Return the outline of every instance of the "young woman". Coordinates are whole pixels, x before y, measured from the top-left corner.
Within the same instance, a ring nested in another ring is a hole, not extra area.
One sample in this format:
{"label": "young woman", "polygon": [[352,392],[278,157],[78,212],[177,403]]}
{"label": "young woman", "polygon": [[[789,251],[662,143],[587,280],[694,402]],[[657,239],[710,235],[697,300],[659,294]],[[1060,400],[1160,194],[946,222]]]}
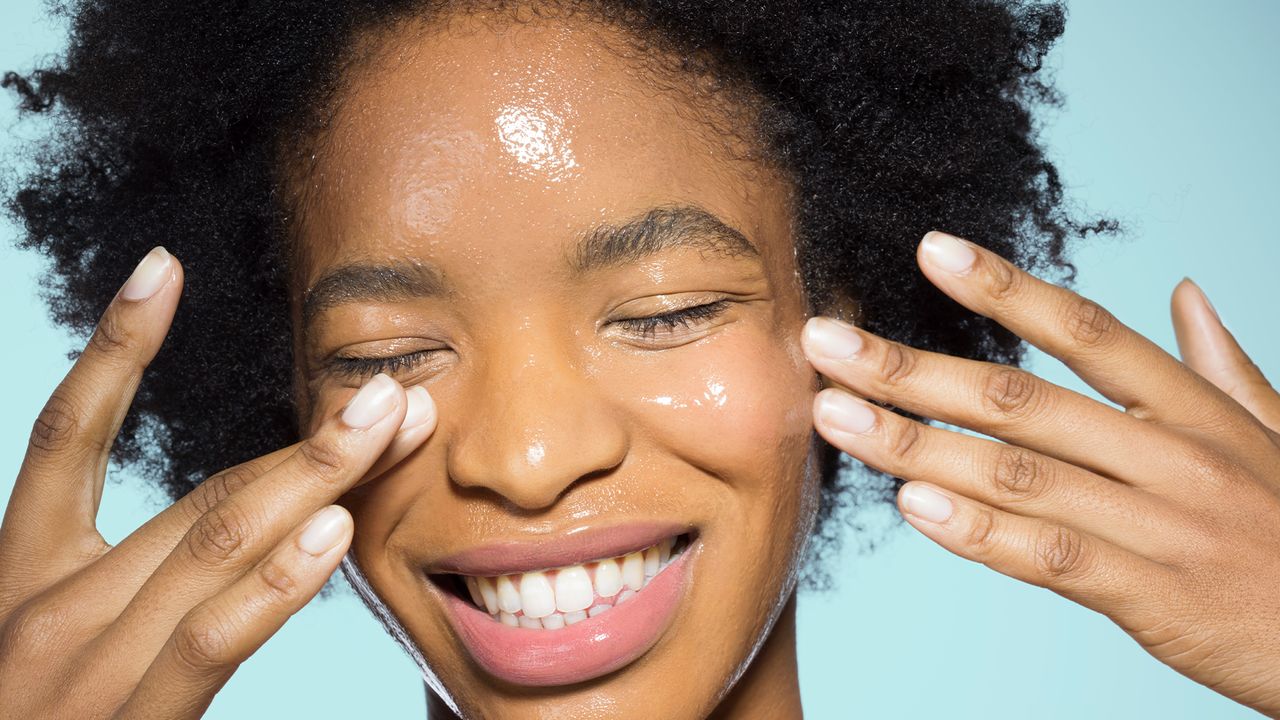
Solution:
{"label": "young woman", "polygon": [[[71,6],[74,32],[66,58],[30,76],[6,76],[28,110],[56,113],[62,124],[10,202],[31,246],[54,260],[54,314],[72,327],[94,330],[85,351],[40,416],[0,530],[0,705],[9,716],[197,718],[229,676],[342,566],[368,605],[423,669],[435,717],[800,717],[794,630],[795,585],[831,538],[834,513],[855,491],[840,452],[885,474],[862,494],[893,496],[908,521],[947,549],[1106,613],[1160,661],[1232,698],[1272,715],[1280,713],[1277,629],[1280,401],[1189,282],[1173,292],[1180,362],[1087,300],[1024,271],[1063,268],[1065,239],[1092,229],[1064,215],[1059,180],[1033,137],[1031,107],[1052,94],[1037,78],[1040,58],[1061,30],[1060,8],[1009,2],[723,3],[569,1],[528,3],[483,2],[89,3]],[[109,453],[152,474],[177,501],[114,548],[93,527]],[[1022,338],[1064,361],[1115,406],[1096,402],[1015,368]],[[923,418],[971,428],[995,441],[923,424]]]}

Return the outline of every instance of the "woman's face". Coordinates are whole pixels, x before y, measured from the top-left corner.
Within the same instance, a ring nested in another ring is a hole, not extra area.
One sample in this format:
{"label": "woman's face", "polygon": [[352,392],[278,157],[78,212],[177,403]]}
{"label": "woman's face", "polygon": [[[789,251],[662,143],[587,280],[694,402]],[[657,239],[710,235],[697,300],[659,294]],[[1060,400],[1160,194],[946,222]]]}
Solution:
{"label": "woman's face", "polygon": [[793,589],[797,560],[817,506],[810,411],[815,379],[797,344],[806,311],[794,262],[787,184],[710,127],[711,113],[601,43],[621,36],[583,20],[508,25],[471,18],[430,32],[403,28],[380,36],[374,53],[352,68],[307,182],[296,288],[298,378],[307,429],[341,408],[363,380],[382,369],[406,385],[425,384],[439,408],[435,434],[401,464],[343,498],[357,520],[352,557],[460,706],[483,717],[684,716],[708,713],[763,641]]}

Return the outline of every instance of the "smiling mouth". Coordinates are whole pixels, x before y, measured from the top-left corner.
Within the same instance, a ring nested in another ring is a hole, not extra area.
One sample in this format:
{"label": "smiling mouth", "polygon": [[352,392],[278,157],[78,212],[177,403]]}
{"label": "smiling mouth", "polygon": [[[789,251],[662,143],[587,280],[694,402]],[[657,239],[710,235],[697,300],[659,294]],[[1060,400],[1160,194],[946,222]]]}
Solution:
{"label": "smiling mouth", "polygon": [[520,573],[487,576],[456,574],[438,575],[433,577],[437,584],[488,615],[495,621],[509,626],[541,630],[557,630],[596,616],[630,600],[689,547],[690,539],[688,533],[665,538],[654,545],[619,556],[601,558],[583,563]]}

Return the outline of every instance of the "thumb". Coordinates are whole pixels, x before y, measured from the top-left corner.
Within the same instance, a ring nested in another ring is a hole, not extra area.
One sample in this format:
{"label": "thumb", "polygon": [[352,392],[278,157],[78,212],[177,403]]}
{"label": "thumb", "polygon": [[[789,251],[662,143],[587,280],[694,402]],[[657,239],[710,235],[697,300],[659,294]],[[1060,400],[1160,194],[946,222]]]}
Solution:
{"label": "thumb", "polygon": [[1182,360],[1188,366],[1238,402],[1272,430],[1280,432],[1280,396],[1222,323],[1217,313],[1202,290],[1188,278],[1184,278],[1174,289],[1171,301],[1171,311],[1176,338]]}

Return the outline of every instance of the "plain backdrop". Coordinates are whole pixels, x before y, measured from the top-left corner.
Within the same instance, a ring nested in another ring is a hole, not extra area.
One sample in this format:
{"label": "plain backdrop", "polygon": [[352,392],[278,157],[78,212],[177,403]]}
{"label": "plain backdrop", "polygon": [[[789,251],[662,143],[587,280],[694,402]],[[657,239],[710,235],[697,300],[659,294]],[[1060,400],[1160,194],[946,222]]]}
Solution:
{"label": "plain backdrop", "polygon": [[[1050,59],[1067,107],[1046,115],[1045,138],[1076,202],[1126,222],[1125,236],[1085,246],[1075,255],[1080,270],[1077,288],[1171,351],[1176,352],[1168,316],[1168,295],[1181,276],[1190,275],[1206,290],[1227,324],[1266,372],[1280,374],[1280,350],[1272,309],[1277,291],[1278,236],[1272,220],[1280,190],[1280,142],[1277,138],[1280,3],[1274,1],[1074,0],[1066,36]],[[799,623],[801,677],[806,711],[812,718],[1230,718],[1258,716],[1160,665],[1104,617],[1042,589],[1031,587],[950,555],[905,525],[894,526],[888,505],[861,518],[879,531],[852,533],[841,561],[832,568],[840,584],[834,592],[801,594]],[[210,707],[209,718],[422,718],[425,700],[417,669],[384,634],[349,590],[305,608],[232,678]],[[16,228],[0,223],[0,378],[0,503],[8,498],[33,418],[66,369],[73,339],[51,325],[36,295],[42,262],[13,248]],[[61,48],[63,27],[48,19],[37,0],[5,0],[0,6],[0,69],[28,70],[34,60]],[[159,496],[122,472],[109,477],[99,524],[108,541],[117,542],[159,509]],[[10,96],[0,106],[0,167],[12,169],[11,153],[18,139],[36,135],[38,127],[18,121]],[[1054,360],[1036,356],[1031,369],[1076,389],[1086,389]]]}

